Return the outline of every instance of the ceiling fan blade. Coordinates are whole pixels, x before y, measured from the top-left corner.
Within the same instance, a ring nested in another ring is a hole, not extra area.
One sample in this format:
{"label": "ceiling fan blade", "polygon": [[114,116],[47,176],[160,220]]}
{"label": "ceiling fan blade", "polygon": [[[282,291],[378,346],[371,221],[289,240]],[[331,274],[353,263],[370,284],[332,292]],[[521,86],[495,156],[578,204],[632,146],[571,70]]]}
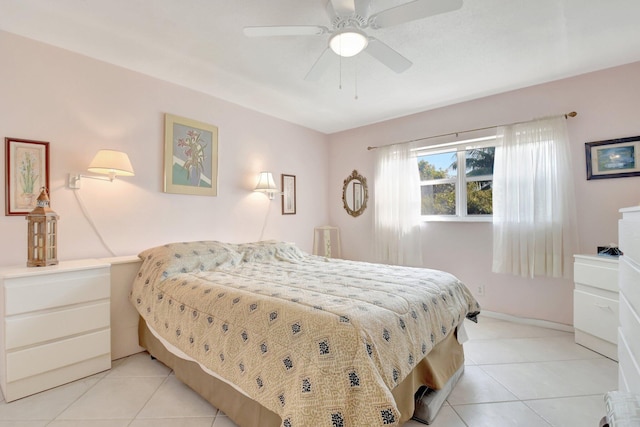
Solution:
{"label": "ceiling fan blade", "polygon": [[461,8],[463,4],[463,0],[414,0],[414,1],[385,10],[371,16],[369,20],[369,25],[373,28],[383,28],[392,26],[415,20],[422,19],[431,16],[456,10]]}
{"label": "ceiling fan blade", "polygon": [[316,61],[305,77],[305,80],[310,81],[316,81],[320,79],[320,78],[329,67],[331,64],[334,55],[330,48],[327,47]]}
{"label": "ceiling fan blade", "polygon": [[331,23],[333,23],[337,20],[338,16],[335,10],[331,1],[327,1],[326,5],[325,10],[329,18]]}
{"label": "ceiling fan blade", "polygon": [[333,9],[338,16],[349,16],[353,14],[355,10],[355,0],[329,0],[332,5]]}
{"label": "ceiling fan blade", "polygon": [[412,62],[390,47],[377,39],[370,37],[367,47],[364,51],[397,73],[402,73],[412,66]]}
{"label": "ceiling fan blade", "polygon": [[328,28],[321,26],[255,26],[253,27],[244,27],[243,31],[245,36],[252,37],[288,36],[312,35],[321,35],[329,32]]}
{"label": "ceiling fan blade", "polygon": [[369,15],[371,0],[355,0],[355,11],[356,15],[358,15],[366,19]]}

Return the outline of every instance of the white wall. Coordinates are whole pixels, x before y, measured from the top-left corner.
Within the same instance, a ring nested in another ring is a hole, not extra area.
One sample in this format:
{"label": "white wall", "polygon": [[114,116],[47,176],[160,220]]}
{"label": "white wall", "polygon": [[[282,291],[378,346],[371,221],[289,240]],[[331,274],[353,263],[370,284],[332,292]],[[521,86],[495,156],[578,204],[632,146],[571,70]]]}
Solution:
{"label": "white wall", "polygon": [[[640,62],[624,66],[501,94],[380,123],[331,135],[329,201],[331,222],[342,229],[343,254],[348,258],[372,261],[373,188],[375,151],[367,151],[366,147],[410,140],[435,135],[527,120],[544,116],[577,111],[579,116],[568,121],[572,150],[581,253],[596,254],[596,246],[617,242],[617,222],[620,208],[638,204],[640,200],[640,177],[586,181],[585,142],[640,135],[638,96],[640,92]],[[485,296],[478,297],[483,309],[572,325],[572,280],[546,279],[531,280],[491,273],[492,232],[490,223],[429,223],[422,226],[424,266],[446,270],[455,274],[473,290],[479,285],[485,285]],[[341,203],[342,182],[355,168],[369,180],[370,196],[369,207],[361,217],[352,218],[343,211]],[[366,94],[362,94],[360,102],[366,102]]]}
{"label": "white wall", "polygon": [[[72,190],[65,187],[68,172],[84,171],[99,148],[119,149],[128,152],[136,173],[136,177],[116,179],[113,183],[84,179],[78,193],[108,244],[117,255],[132,255],[147,247],[173,241],[208,239],[237,242],[259,240],[266,217],[265,239],[273,238],[296,242],[304,250],[311,251],[314,227],[327,223],[328,139],[326,135],[234,105],[216,98],[63,50],[0,31],[0,136],[46,141],[50,142],[51,207],[59,214],[59,260],[109,256],[83,216]],[[164,113],[170,113],[216,125],[219,129],[218,197],[209,197],[166,194],[162,192],[164,129]],[[278,182],[282,173],[297,175],[297,215],[281,215],[280,196],[270,203],[264,195],[252,191],[260,170],[272,171]],[[0,216],[0,266],[26,263],[26,222],[24,217]],[[0,165],[0,176],[5,176],[4,155]],[[5,184],[0,189],[0,199],[5,200]]]}

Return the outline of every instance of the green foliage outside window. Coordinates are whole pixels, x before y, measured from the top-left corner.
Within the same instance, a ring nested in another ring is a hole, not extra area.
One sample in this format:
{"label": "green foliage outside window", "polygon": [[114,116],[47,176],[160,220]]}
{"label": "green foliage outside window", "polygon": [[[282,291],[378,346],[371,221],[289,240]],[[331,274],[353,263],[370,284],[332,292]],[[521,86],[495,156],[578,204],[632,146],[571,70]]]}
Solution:
{"label": "green foliage outside window", "polygon": [[455,215],[456,211],[455,191],[455,184],[448,183],[446,184],[442,184],[422,186],[421,211],[421,215]]}
{"label": "green foliage outside window", "polygon": [[492,181],[473,181],[467,183],[467,215],[492,215]]}
{"label": "green foliage outside window", "polygon": [[[466,173],[466,181],[467,215],[492,215],[492,180],[468,180],[474,177],[493,176],[495,147],[487,147],[465,151]],[[456,184],[452,182],[444,182],[425,185],[421,186],[421,215],[456,215]],[[418,164],[421,181],[442,180],[455,180],[458,163],[456,154],[452,152],[452,163],[446,168],[438,168],[427,160],[428,155],[419,160]]]}

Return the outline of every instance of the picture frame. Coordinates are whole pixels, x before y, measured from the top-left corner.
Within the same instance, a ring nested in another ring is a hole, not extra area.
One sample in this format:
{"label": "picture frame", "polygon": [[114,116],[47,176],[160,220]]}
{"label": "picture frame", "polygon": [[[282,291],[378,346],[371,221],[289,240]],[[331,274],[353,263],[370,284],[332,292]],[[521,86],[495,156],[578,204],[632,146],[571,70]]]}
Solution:
{"label": "picture frame", "polygon": [[640,176],[640,136],[631,137],[590,142],[585,143],[586,166],[587,180]]}
{"label": "picture frame", "polygon": [[36,207],[36,202],[42,187],[49,189],[50,182],[49,173],[50,169],[49,150],[49,142],[5,137],[5,216],[25,216]]}
{"label": "picture frame", "polygon": [[216,126],[190,119],[166,113],[165,118],[164,176],[164,186],[163,191],[167,193],[192,195],[217,196],[218,188],[218,130]]}
{"label": "picture frame", "polygon": [[282,215],[292,215],[296,214],[296,175],[281,174],[281,187],[283,192],[282,197]]}

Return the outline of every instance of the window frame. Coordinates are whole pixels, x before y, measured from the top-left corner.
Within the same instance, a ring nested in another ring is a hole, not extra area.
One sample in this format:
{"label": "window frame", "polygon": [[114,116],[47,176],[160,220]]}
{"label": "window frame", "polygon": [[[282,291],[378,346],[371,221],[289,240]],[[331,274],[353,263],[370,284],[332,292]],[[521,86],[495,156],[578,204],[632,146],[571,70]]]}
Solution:
{"label": "window frame", "polygon": [[426,222],[493,222],[493,214],[487,215],[469,215],[467,212],[467,184],[468,182],[493,180],[493,175],[487,175],[467,177],[466,168],[466,159],[465,154],[467,150],[494,147],[498,146],[496,134],[488,136],[430,146],[426,146],[413,149],[417,159],[423,156],[445,153],[449,152],[457,155],[456,160],[458,165],[463,165],[463,168],[458,167],[456,177],[450,178],[420,181],[420,188],[426,185],[432,185],[453,183],[455,186],[455,215],[421,215],[421,221]]}

